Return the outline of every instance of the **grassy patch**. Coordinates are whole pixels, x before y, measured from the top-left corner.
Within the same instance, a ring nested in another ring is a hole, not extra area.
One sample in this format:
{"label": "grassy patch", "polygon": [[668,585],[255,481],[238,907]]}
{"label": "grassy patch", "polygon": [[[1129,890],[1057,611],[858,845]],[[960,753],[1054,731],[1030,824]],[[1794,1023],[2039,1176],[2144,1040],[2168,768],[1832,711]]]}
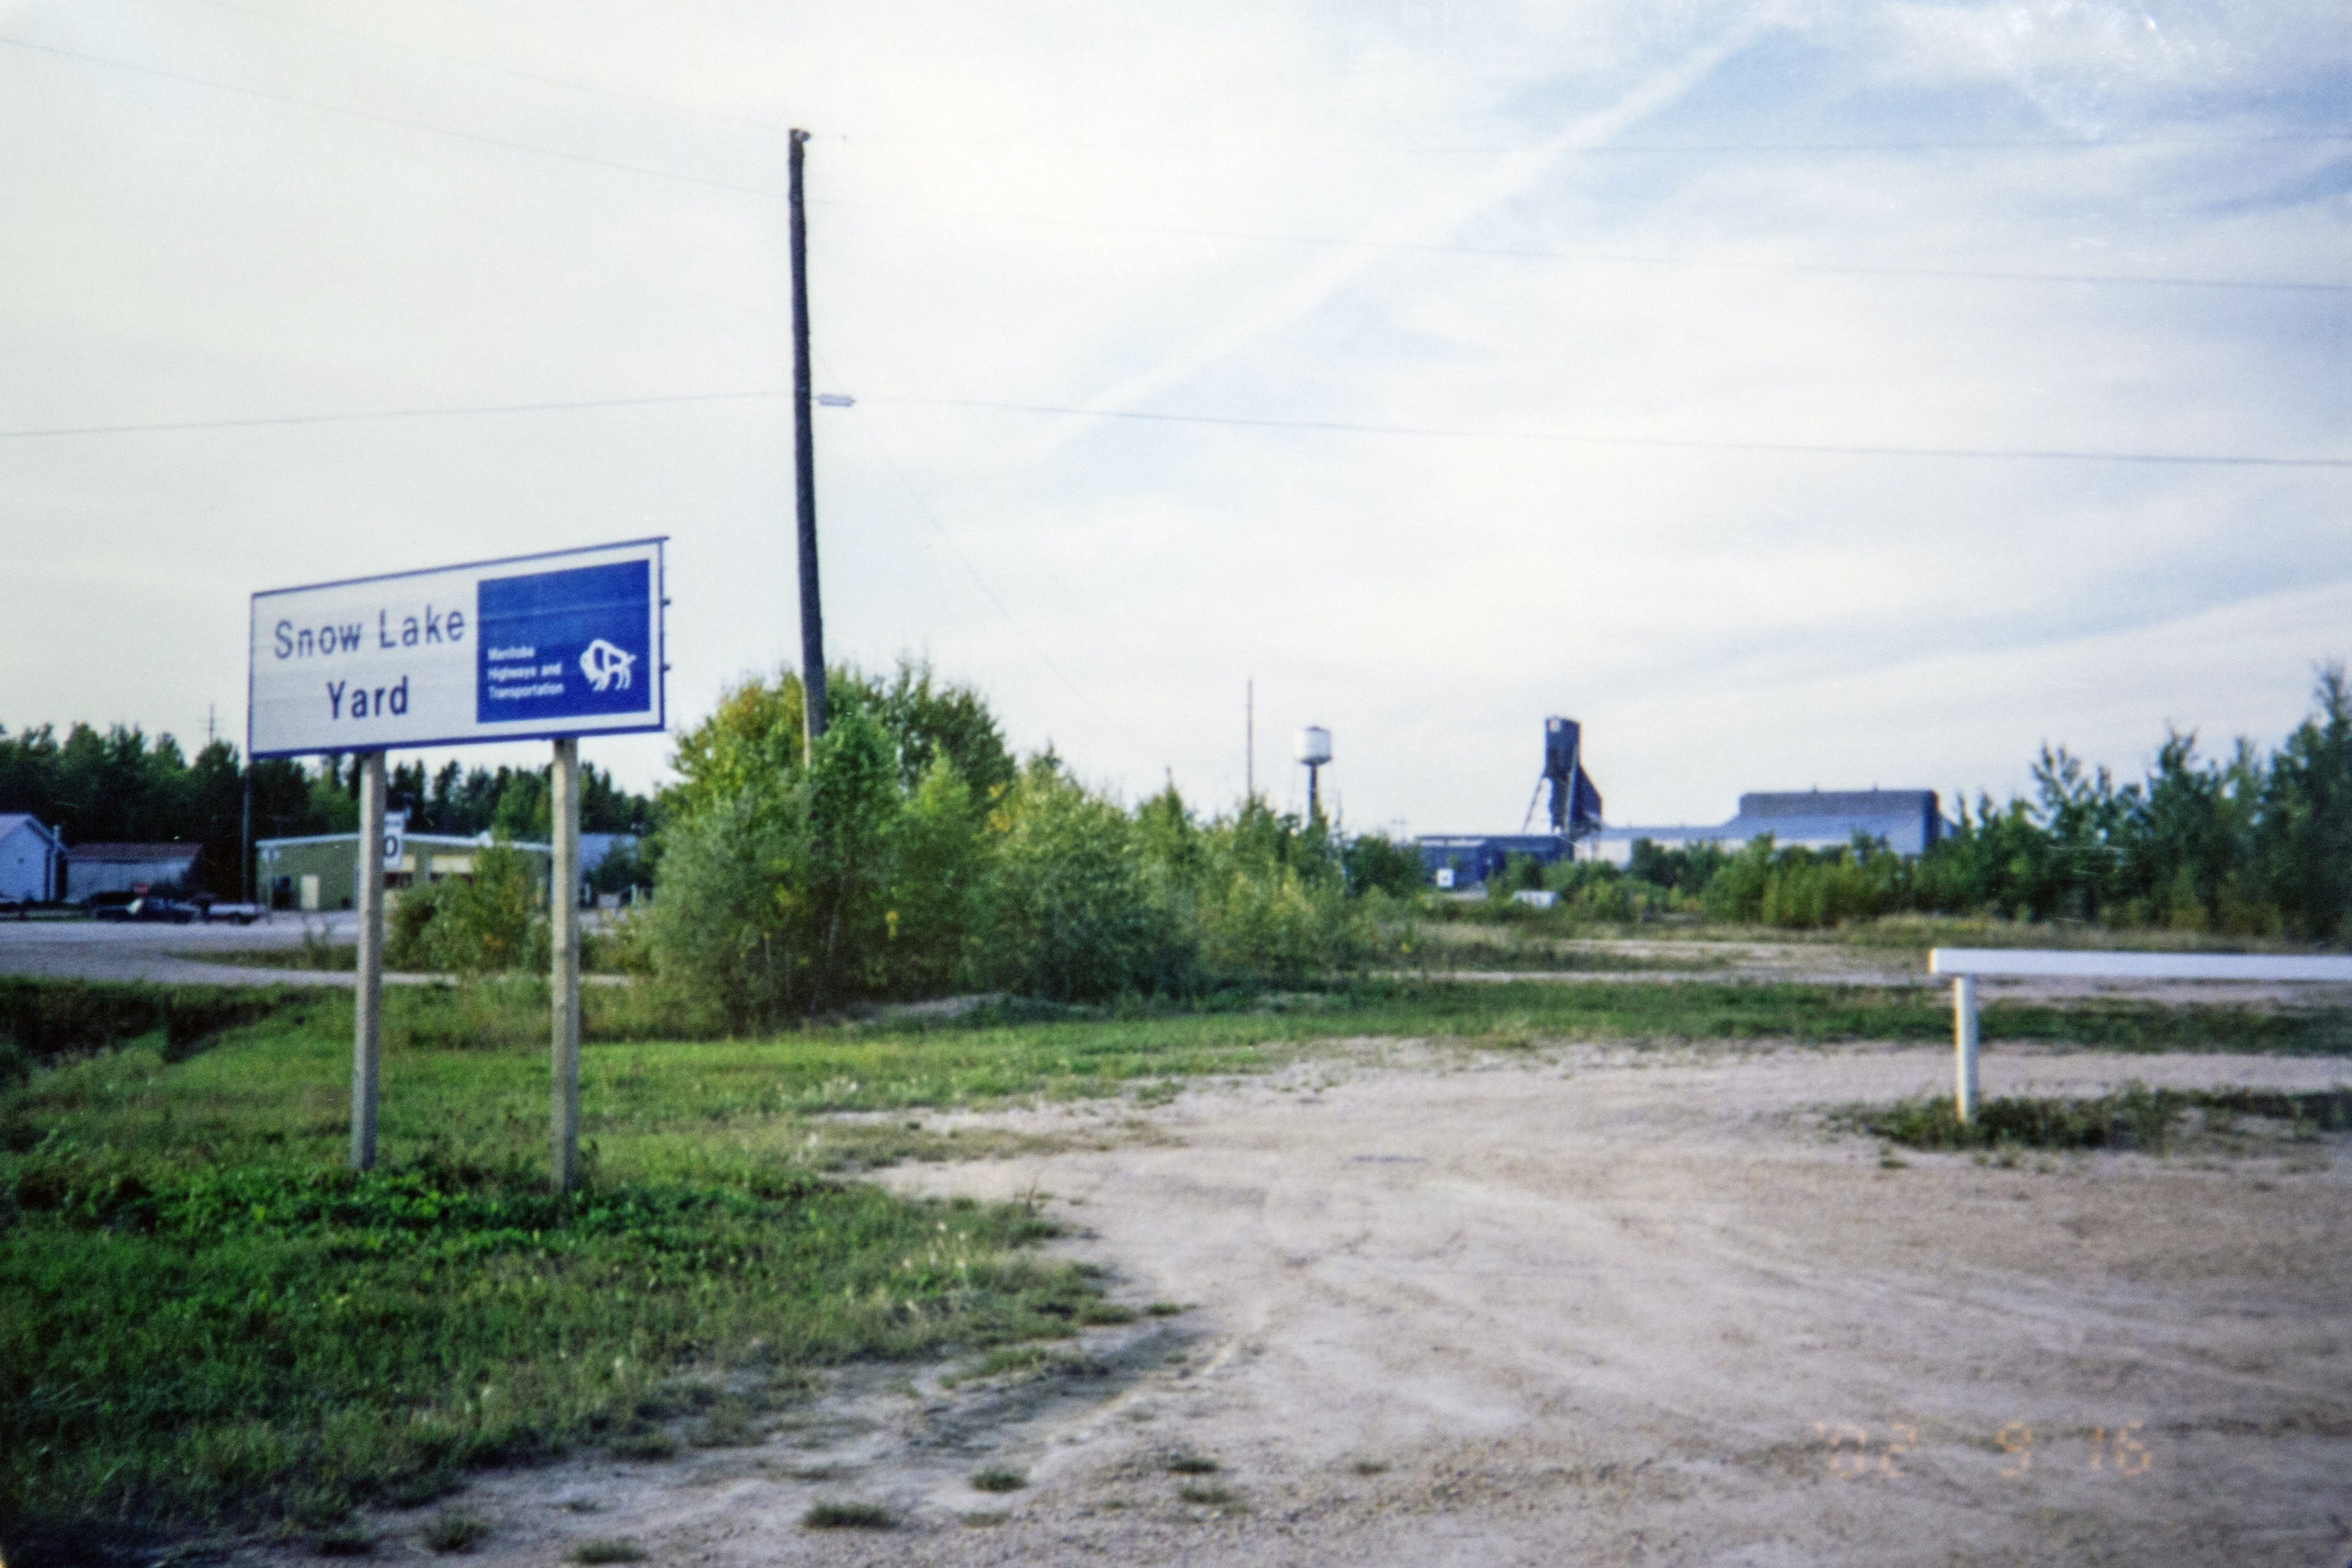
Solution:
{"label": "grassy patch", "polygon": [[897,1519],[888,1509],[876,1505],[853,1502],[820,1501],[809,1507],[802,1520],[806,1528],[826,1529],[889,1529],[897,1528]]}
{"label": "grassy patch", "polygon": [[2238,1118],[2252,1116],[2283,1123],[2290,1135],[2352,1129],[2352,1089],[2298,1093],[2251,1089],[2174,1090],[2131,1083],[2106,1096],[2086,1099],[2000,1098],[1983,1101],[1974,1119],[1962,1124],[1949,1097],[1918,1098],[1883,1107],[1849,1107],[1832,1113],[1832,1125],[1924,1151],[2011,1147],[2052,1150],[2131,1149],[2163,1152],[2181,1134],[2184,1116],[2201,1111],[2199,1131],[2227,1132]]}
{"label": "grassy patch", "polygon": [[[348,1006],[268,1018],[207,1054],[174,1063],[158,1039],[46,1070],[0,1102],[0,1551],[30,1539],[74,1539],[103,1518],[153,1529],[335,1518],[360,1502],[413,1506],[447,1491],[468,1465],[531,1461],[587,1443],[675,1441],[639,1412],[684,1370],[820,1366],[865,1357],[926,1357],[1073,1335],[1081,1325],[1122,1314],[1085,1270],[1024,1255],[1051,1227],[1023,1207],[914,1201],[826,1179],[793,1157],[802,1140],[756,1111],[708,1113],[698,1074],[666,1071],[657,1095],[608,1055],[592,1055],[594,1178],[580,1195],[558,1199],[544,1187],[544,1063],[494,1052],[398,1047],[387,1052],[382,1168],[363,1177],[343,1168]],[[722,1404],[691,1437],[729,1438]]]}
{"label": "grassy patch", "polygon": [[986,1468],[973,1473],[969,1482],[976,1490],[990,1493],[1008,1493],[1024,1488],[1028,1484],[1026,1475],[1019,1471],[1001,1466]]}
{"label": "grassy patch", "polygon": [[1182,1453],[1171,1456],[1167,1462],[1167,1468],[1171,1473],[1193,1475],[1216,1473],[1221,1467],[1218,1461],[1211,1457],[1195,1453]]}
{"label": "grassy patch", "polygon": [[1237,1494],[1222,1484],[1186,1483],[1179,1487],[1179,1496],[1182,1501],[1191,1504],[1223,1507],[1237,1505],[1240,1500]]}
{"label": "grassy patch", "polygon": [[606,1538],[588,1540],[574,1548],[571,1555],[574,1562],[589,1565],[642,1562],[649,1556],[644,1548],[632,1540]]}
{"label": "grassy patch", "polygon": [[460,1508],[443,1511],[424,1529],[422,1540],[428,1549],[438,1553],[467,1553],[490,1537],[492,1531],[489,1521]]}

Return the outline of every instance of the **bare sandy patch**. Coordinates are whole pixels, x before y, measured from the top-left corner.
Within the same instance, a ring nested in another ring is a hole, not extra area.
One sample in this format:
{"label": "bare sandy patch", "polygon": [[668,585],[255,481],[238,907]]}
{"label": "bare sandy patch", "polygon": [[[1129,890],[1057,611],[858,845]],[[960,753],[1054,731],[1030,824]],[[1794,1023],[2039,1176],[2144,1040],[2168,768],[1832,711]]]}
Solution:
{"label": "bare sandy patch", "polygon": [[[1114,1269],[1122,1300],[1187,1303],[1184,1313],[1093,1334],[1035,1374],[944,1388],[938,1370],[859,1371],[749,1448],[636,1467],[601,1459],[482,1479],[463,1500],[496,1527],[474,1561],[553,1564],[589,1535],[640,1540],[656,1562],[1777,1563],[2340,1564],[2352,1488],[2352,1153],[2342,1137],[2245,1157],[2073,1156],[2002,1166],[1915,1153],[1890,1168],[1876,1144],[1827,1132],[1819,1107],[1938,1089],[1949,1080],[1946,1050],[1470,1052],[1371,1043],[1261,1080],[1193,1088],[1169,1103],[1041,1107],[952,1121],[1049,1141],[1003,1158],[900,1167],[882,1179],[916,1191],[1037,1199],[1073,1228],[1061,1249]],[[1986,1061],[1986,1092],[2100,1093],[2128,1077],[2178,1087],[2331,1088],[2352,1077],[2338,1060],[1999,1051]],[[823,1498],[873,1503],[899,1522],[888,1531],[809,1530],[800,1521]],[[1017,1472],[1024,1486],[986,1494],[969,1482],[985,1466]],[[375,1521],[390,1539],[409,1539],[429,1511]],[[1145,1115],[1154,1136],[1111,1135]]]}

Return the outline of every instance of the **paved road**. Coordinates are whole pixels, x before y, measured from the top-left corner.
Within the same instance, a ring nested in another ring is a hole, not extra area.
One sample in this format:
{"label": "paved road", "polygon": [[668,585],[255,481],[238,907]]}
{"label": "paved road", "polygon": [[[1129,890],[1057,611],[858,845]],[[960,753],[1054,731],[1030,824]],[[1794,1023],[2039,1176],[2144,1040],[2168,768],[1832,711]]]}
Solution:
{"label": "paved road", "polygon": [[231,924],[161,925],[68,920],[0,921],[0,975],[32,975],[106,980],[137,980],[181,984],[352,986],[351,973],[295,967],[266,968],[208,960],[206,954],[277,950],[299,953],[307,930],[317,939],[346,944],[356,942],[356,916],[341,912],[326,915],[279,914],[245,928]]}

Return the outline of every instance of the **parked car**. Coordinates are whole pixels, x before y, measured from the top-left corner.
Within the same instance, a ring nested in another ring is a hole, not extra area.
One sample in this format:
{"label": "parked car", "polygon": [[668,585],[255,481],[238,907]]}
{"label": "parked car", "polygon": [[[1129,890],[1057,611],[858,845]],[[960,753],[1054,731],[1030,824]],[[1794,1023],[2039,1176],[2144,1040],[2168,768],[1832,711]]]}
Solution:
{"label": "parked car", "polygon": [[199,911],[194,904],[151,895],[135,898],[126,904],[100,904],[93,901],[92,916],[94,919],[113,922],[164,922],[179,924],[190,923],[198,918]]}
{"label": "parked car", "polygon": [[265,914],[263,907],[257,904],[218,899],[209,895],[199,895],[195,900],[201,919],[207,923],[232,920],[240,925],[249,925]]}
{"label": "parked car", "polygon": [[29,907],[28,901],[0,894],[0,918],[13,917],[20,920],[28,918]]}

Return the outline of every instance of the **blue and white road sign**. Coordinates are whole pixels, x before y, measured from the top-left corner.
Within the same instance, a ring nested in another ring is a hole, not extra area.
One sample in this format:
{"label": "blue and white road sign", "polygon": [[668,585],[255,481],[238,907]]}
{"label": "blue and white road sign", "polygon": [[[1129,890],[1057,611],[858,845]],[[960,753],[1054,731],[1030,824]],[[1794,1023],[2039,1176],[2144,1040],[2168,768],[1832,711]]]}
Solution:
{"label": "blue and white road sign", "polygon": [[666,726],[662,538],[262,592],[253,598],[248,754],[266,757],[662,729]]}

